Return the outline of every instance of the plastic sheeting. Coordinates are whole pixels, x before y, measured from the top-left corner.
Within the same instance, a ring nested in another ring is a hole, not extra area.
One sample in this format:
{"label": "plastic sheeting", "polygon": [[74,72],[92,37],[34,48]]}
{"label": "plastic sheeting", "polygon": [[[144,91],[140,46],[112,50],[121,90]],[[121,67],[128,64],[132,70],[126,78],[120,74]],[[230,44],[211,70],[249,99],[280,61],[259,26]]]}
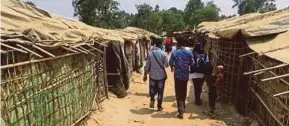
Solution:
{"label": "plastic sheeting", "polygon": [[289,63],[289,48],[281,49],[289,45],[289,8],[286,9],[279,10],[262,14],[258,13],[247,14],[239,17],[235,17],[221,21],[217,22],[205,22],[201,23],[198,27],[198,31],[201,32],[208,33],[209,38],[222,39],[233,39],[238,35],[236,34],[241,34],[244,38],[251,49],[258,53],[260,53],[275,50],[271,52],[263,54],[269,57],[280,61],[285,63]]}
{"label": "plastic sheeting", "polygon": [[205,32],[210,32],[217,36],[222,38],[231,39],[235,37],[238,33],[240,33],[245,37],[254,37],[275,34],[287,31],[289,28],[289,8],[281,10],[266,13],[262,14],[256,13],[248,14],[237,17],[232,18],[217,22],[205,22],[201,23],[198,27],[198,31]]}
{"label": "plastic sheeting", "polygon": [[[247,39],[247,44],[248,42],[249,47],[260,54],[261,54],[264,52],[269,52],[264,54],[269,57],[289,64],[289,31],[287,32],[276,35],[266,36],[251,38]],[[273,52],[270,52],[271,51]]]}
{"label": "plastic sheeting", "polygon": [[[1,0],[1,37],[6,39],[13,38],[13,41],[21,43],[31,44],[31,42],[38,45],[43,46],[49,47],[64,46],[73,46],[82,43],[91,43],[94,41],[110,41],[112,40],[117,41],[124,42],[124,39],[136,39],[140,36],[148,37],[150,35],[156,35],[143,29],[130,27],[125,29],[117,30],[111,30],[93,27],[79,21],[72,19],[64,18],[57,15],[52,14],[38,8],[13,0]],[[21,38],[15,39],[15,36],[24,36],[29,41],[23,41]]]}

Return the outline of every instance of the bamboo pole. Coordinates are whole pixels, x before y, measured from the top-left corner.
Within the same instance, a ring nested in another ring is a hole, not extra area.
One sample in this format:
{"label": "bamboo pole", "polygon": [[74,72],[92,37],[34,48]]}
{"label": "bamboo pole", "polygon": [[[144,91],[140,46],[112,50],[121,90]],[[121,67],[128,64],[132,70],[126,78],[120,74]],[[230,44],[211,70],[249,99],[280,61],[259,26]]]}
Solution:
{"label": "bamboo pole", "polygon": [[273,113],[266,104],[256,91],[252,88],[250,87],[251,90],[259,100],[265,108],[275,120],[277,122],[279,122],[277,123],[281,125],[279,126],[284,126],[284,125]]}
{"label": "bamboo pole", "polygon": [[263,82],[277,79],[287,77],[289,77],[289,74],[286,74],[282,75],[269,78],[264,79],[260,80]]}
{"label": "bamboo pole", "polygon": [[245,72],[244,71],[243,75],[247,75],[255,73],[264,72],[265,71],[274,69],[282,67],[289,66],[289,64],[284,63],[286,64],[282,64],[272,67],[266,68],[253,71]]}
{"label": "bamboo pole", "polygon": [[104,47],[103,59],[103,63],[104,69],[103,67],[104,71],[104,80],[105,78],[104,82],[106,87],[105,94],[106,92],[106,98],[109,99],[108,93],[109,89],[107,77],[107,64],[106,57],[107,59],[106,51],[106,47]]}
{"label": "bamboo pole", "polygon": [[[266,68],[266,66],[261,63],[261,62],[256,59],[252,57],[249,57],[263,67]],[[285,81],[287,80],[281,79],[280,79],[282,82],[289,86],[289,82]],[[277,74],[273,73],[275,72],[269,71],[272,75],[277,76]]]}
{"label": "bamboo pole", "polygon": [[254,76],[255,76],[265,73],[263,71],[261,72],[255,73]]}
{"label": "bamboo pole", "polygon": [[96,48],[92,46],[87,44],[87,46],[88,46],[98,51],[98,52],[105,53],[99,49]]}
{"label": "bamboo pole", "polygon": [[79,48],[85,51],[94,56],[96,56],[96,55],[88,50],[81,46],[79,46]]}
{"label": "bamboo pole", "polygon": [[35,45],[32,45],[33,47],[43,52],[52,57],[56,57],[56,56],[49,52]]}
{"label": "bamboo pole", "polygon": [[70,47],[77,50],[78,51],[82,52],[86,54],[89,54],[87,52],[76,47]]}
{"label": "bamboo pole", "polygon": [[22,62],[14,64],[4,65],[6,66],[0,66],[0,69],[5,69],[13,67],[15,67],[28,64],[40,62],[52,60],[61,58],[70,56],[74,55],[81,54],[81,52],[76,52],[78,53],[74,53],[62,55],[54,57],[52,57],[41,59],[34,60]]}
{"label": "bamboo pole", "polygon": [[288,48],[289,48],[289,44],[288,46],[283,47],[270,50],[264,52],[260,52],[260,56],[264,55],[264,54],[276,51],[281,50]]}
{"label": "bamboo pole", "polygon": [[72,49],[64,47],[65,46],[60,47],[68,51],[70,51],[75,53],[79,53],[78,52]]}
{"label": "bamboo pole", "polygon": [[285,46],[285,47],[278,48],[270,50],[269,50],[262,52],[252,52],[244,54],[239,56],[240,57],[248,56],[256,53],[261,54],[258,56],[261,56],[267,53],[268,53],[280,50],[284,49],[289,48],[289,46]]}
{"label": "bamboo pole", "polygon": [[286,92],[283,92],[276,94],[273,95],[274,97],[286,94],[289,94],[289,91],[284,91]]}
{"label": "bamboo pole", "polygon": [[27,48],[19,44],[16,44],[17,46],[35,55],[41,58],[43,58],[43,56],[42,56],[31,50],[30,50]]}
{"label": "bamboo pole", "polygon": [[29,53],[27,52],[22,50],[11,46],[7,45],[3,43],[0,43],[0,45],[4,46],[4,47],[12,49],[23,53]]}
{"label": "bamboo pole", "polygon": [[251,53],[247,53],[239,56],[239,58],[243,57],[257,53],[258,52],[249,52]]}

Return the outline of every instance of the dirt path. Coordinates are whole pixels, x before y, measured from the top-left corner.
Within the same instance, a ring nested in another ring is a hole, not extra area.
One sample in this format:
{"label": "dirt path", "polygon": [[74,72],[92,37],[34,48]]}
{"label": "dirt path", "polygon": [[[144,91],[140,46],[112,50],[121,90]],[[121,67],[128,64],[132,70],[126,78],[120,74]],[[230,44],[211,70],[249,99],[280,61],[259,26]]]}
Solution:
{"label": "dirt path", "polygon": [[176,126],[180,125],[185,126],[222,126],[226,125],[239,126],[243,125],[245,118],[237,114],[232,106],[223,104],[222,105],[218,104],[218,115],[215,119],[211,119],[202,112],[209,109],[208,105],[207,94],[208,92],[204,84],[204,91],[202,95],[203,102],[203,106],[198,106],[194,105],[193,100],[194,88],[193,90],[192,82],[189,82],[188,87],[187,107],[186,112],[183,120],[176,118],[177,111],[174,90],[174,85],[173,77],[172,73],[168,70],[168,80],[166,81],[164,97],[164,104],[163,102],[164,111],[159,112],[154,109],[149,109],[148,82],[144,83],[142,80],[142,75],[134,73],[131,86],[129,90],[129,94],[126,98],[120,99],[116,98],[114,95],[110,94],[110,99],[105,101],[102,106],[102,110],[97,112],[92,113],[90,117],[84,123],[89,126],[94,126],[98,125],[105,126],[143,126],[141,125],[150,126]]}

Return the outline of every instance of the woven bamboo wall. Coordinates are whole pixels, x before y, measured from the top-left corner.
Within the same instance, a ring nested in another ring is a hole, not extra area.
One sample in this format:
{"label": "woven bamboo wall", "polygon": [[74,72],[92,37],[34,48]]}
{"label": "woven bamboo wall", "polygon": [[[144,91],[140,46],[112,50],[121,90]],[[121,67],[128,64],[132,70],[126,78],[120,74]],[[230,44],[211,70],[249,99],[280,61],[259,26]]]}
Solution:
{"label": "woven bamboo wall", "polygon": [[[289,94],[280,95],[276,97],[272,95],[287,91],[289,91],[289,77],[285,78],[279,79],[263,82],[261,79],[272,77],[289,73],[289,66],[285,67],[278,68],[258,74],[250,75],[250,92],[249,98],[250,102],[250,106],[249,106],[251,114],[261,122],[267,126],[276,126],[280,125],[287,126],[289,125]],[[265,56],[259,56],[253,55],[246,58],[252,61],[252,70],[257,70],[275,66],[283,63],[280,62]]]}
{"label": "woven bamboo wall", "polygon": [[205,49],[208,53],[211,60],[211,62],[213,66],[218,66],[216,65],[220,64],[224,65],[224,82],[221,87],[221,93],[220,91],[222,101],[227,102],[236,103],[237,99],[238,87],[238,82],[240,67],[241,63],[239,58],[238,57],[239,55],[244,54],[245,50],[245,43],[242,41],[230,40],[207,38],[206,40],[206,44]]}
{"label": "woven bamboo wall", "polygon": [[86,54],[81,52],[62,55],[52,58],[34,59],[33,55],[22,54],[14,51],[7,51],[7,53],[1,55],[1,75],[2,79],[1,84],[1,115],[6,124],[10,126],[17,125],[21,126],[26,125],[57,125],[61,126],[74,124],[81,118],[89,113],[92,109],[96,109],[98,104],[106,97],[106,78],[105,80],[106,73],[104,61],[105,61],[105,54],[100,50],[95,49],[89,51],[95,55]]}

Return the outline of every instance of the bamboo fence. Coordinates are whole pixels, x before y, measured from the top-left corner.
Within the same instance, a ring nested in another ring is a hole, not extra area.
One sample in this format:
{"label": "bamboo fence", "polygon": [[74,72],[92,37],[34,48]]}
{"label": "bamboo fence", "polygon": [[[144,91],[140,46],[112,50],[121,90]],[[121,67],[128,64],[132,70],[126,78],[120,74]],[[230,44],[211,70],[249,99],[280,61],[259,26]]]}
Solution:
{"label": "bamboo fence", "polygon": [[[262,79],[287,74],[289,73],[289,65],[281,65],[284,67],[277,67],[273,69],[275,66],[281,66],[278,64],[284,64],[280,62],[265,56],[259,56],[256,54],[245,57],[244,60],[245,63],[247,59],[252,61],[252,67],[248,70],[258,70],[263,69],[267,70],[260,73],[248,75],[250,79],[249,84],[249,91],[250,95],[249,100],[249,114],[258,119],[260,122],[269,126],[278,126],[276,125],[285,126],[289,126],[289,93],[281,93],[284,92],[289,91],[289,77],[286,77],[268,81],[262,81]],[[273,96],[278,93],[280,95]],[[271,67],[271,69],[267,69]]]}
{"label": "bamboo fence", "polygon": [[221,88],[221,100],[233,103],[237,107],[238,112],[244,115],[248,115],[258,120],[261,125],[268,126],[289,126],[289,78],[287,75],[289,72],[289,65],[270,58],[264,55],[259,55],[255,52],[249,49],[245,42],[241,37],[237,37],[232,40],[218,39],[206,37],[205,42],[205,49],[208,53],[210,58],[213,65],[216,66],[220,64],[224,65],[224,82]]}
{"label": "bamboo fence", "polygon": [[[105,47],[97,45],[92,48],[92,46],[84,46],[80,48],[83,51],[87,52],[87,54],[72,48],[61,49],[57,49],[53,55],[54,57],[36,58],[34,54],[30,53],[28,55],[17,51],[8,51],[9,49],[2,46],[1,51],[7,51],[1,54],[1,116],[5,124],[11,126],[38,125],[54,125],[59,126],[70,125],[74,125],[80,121],[84,117],[88,115],[93,109],[98,109],[97,105],[107,97],[107,88],[105,58]],[[41,54],[41,53],[27,47],[22,47],[32,50],[36,53]],[[73,53],[67,54],[67,49],[72,50]]]}

